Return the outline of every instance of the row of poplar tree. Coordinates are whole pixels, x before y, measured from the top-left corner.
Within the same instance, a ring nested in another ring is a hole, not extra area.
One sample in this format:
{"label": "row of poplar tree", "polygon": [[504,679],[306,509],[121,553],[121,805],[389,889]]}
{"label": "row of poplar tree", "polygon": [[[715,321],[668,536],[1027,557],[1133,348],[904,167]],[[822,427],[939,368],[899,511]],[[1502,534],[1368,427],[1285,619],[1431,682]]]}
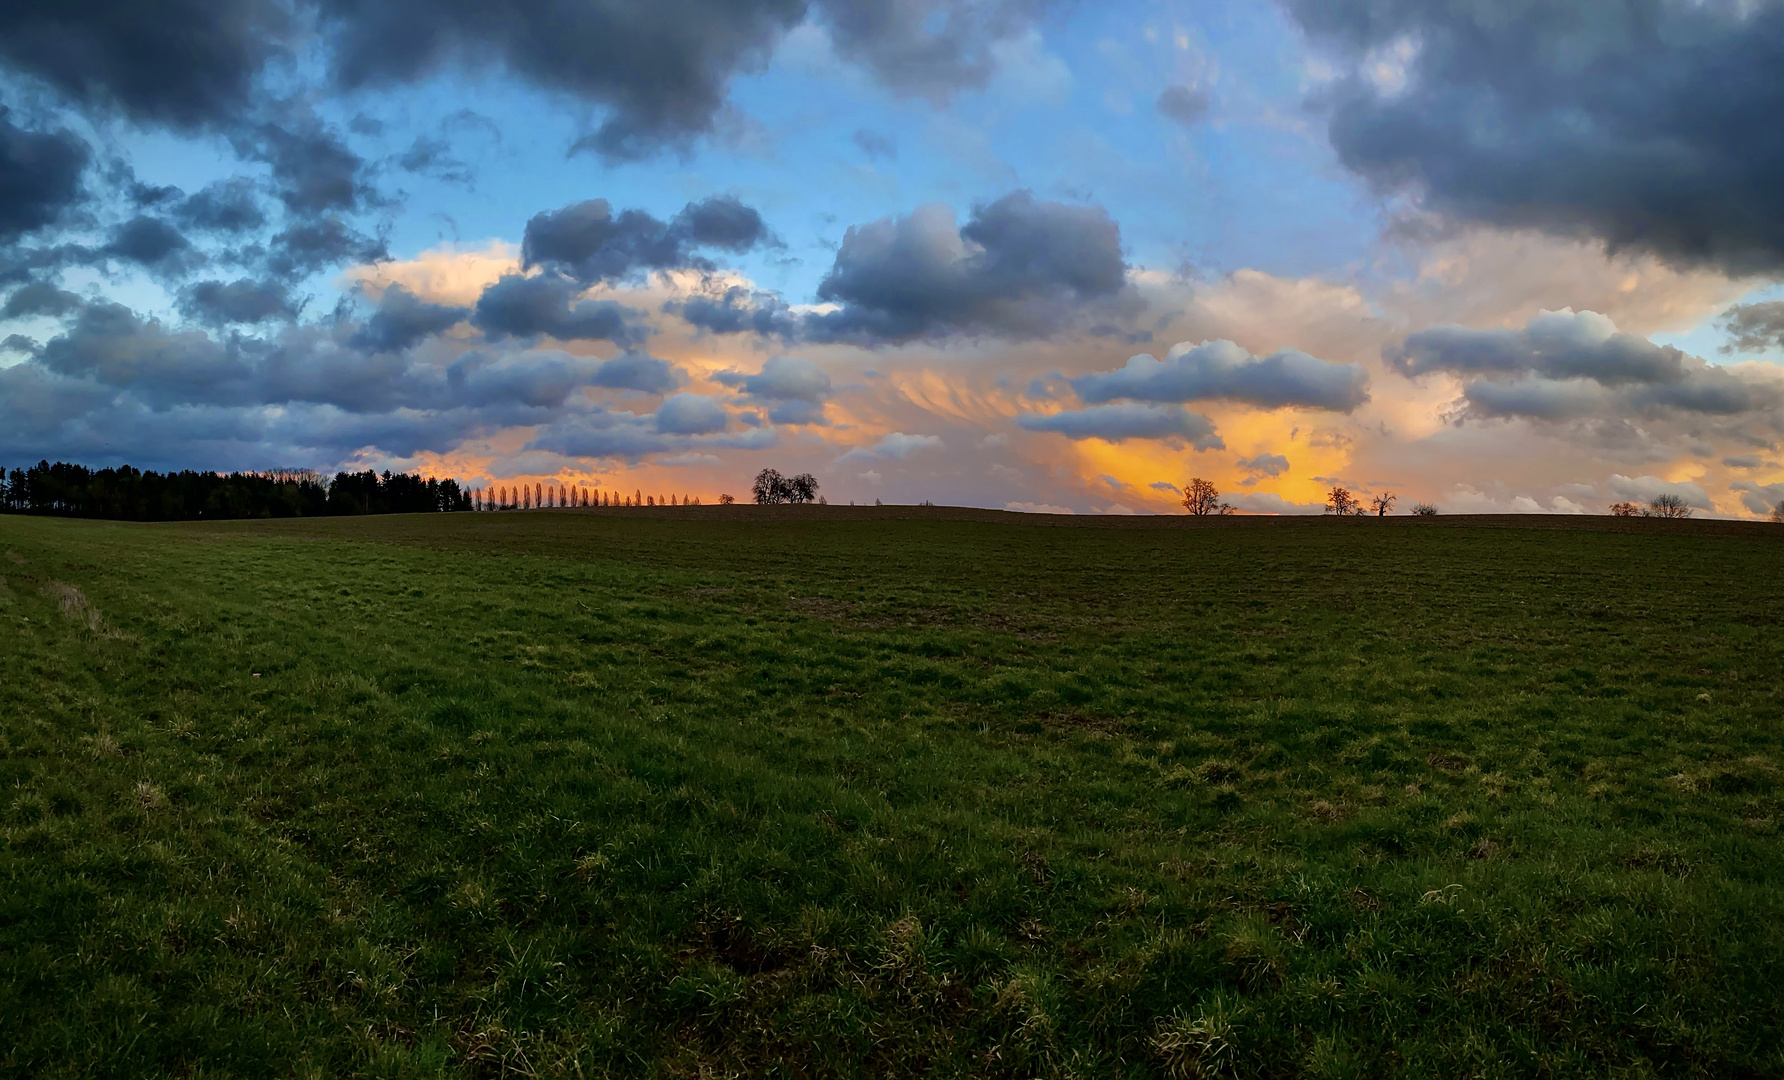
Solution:
{"label": "row of poplar tree", "polygon": [[[647,495],[638,490],[630,496],[607,489],[571,488],[562,486],[524,485],[485,488],[471,491],[472,508],[479,511],[548,508],[600,507],[693,506],[702,505],[699,496],[672,496]],[[726,497],[721,497],[721,502],[731,501]]]}
{"label": "row of poplar tree", "polygon": [[223,473],[186,470],[162,473],[125,466],[95,470],[78,464],[41,462],[26,469],[0,470],[0,512],[147,521],[199,520],[466,511],[473,509],[472,497],[454,481],[386,471],[340,472],[328,480],[310,469]]}

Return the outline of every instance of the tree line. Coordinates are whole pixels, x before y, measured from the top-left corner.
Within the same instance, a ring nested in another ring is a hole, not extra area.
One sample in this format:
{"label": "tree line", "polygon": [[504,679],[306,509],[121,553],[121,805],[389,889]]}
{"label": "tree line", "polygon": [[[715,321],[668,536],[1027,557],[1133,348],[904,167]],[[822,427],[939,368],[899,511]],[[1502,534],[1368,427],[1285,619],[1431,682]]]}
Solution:
{"label": "tree line", "polygon": [[[1390,516],[1398,499],[1394,493],[1386,492],[1372,496],[1368,500],[1342,486],[1334,485],[1327,493],[1325,513],[1338,516]],[[1614,503],[1609,508],[1611,516],[1680,519],[1692,517],[1693,509],[1681,496],[1662,493],[1645,504],[1627,501]],[[1194,477],[1184,487],[1182,504],[1191,515],[1200,516],[1234,514],[1237,508],[1221,501],[1218,488],[1205,478]],[[1438,514],[1436,506],[1419,501],[1410,509],[1413,516],[1434,516]],[[1775,523],[1784,523],[1784,503],[1780,503],[1771,513],[1769,520]]]}
{"label": "tree line", "polygon": [[42,461],[25,469],[0,470],[0,512],[143,521],[209,520],[465,511],[472,509],[470,496],[455,481],[387,471],[339,472],[330,481],[312,470],[296,469],[224,473],[187,470],[165,473],[125,466],[95,470],[78,464]]}
{"label": "tree line", "polygon": [[[570,487],[560,484],[534,483],[495,485],[470,491],[471,508],[479,511],[522,510],[553,508],[620,508],[703,505],[700,496],[676,495],[648,495],[637,489],[630,495],[607,488]],[[818,480],[809,472],[788,477],[773,469],[763,469],[752,484],[753,501],[762,505],[821,502]],[[719,505],[732,505],[737,500],[729,494],[721,494],[718,498]]]}
{"label": "tree line", "polygon": [[[472,509],[483,511],[559,508],[653,507],[660,506],[701,506],[701,497],[684,495],[648,495],[639,490],[629,495],[604,488],[569,487],[564,485],[535,484],[499,485],[471,491]],[[721,502],[728,501],[729,496],[721,496]]]}

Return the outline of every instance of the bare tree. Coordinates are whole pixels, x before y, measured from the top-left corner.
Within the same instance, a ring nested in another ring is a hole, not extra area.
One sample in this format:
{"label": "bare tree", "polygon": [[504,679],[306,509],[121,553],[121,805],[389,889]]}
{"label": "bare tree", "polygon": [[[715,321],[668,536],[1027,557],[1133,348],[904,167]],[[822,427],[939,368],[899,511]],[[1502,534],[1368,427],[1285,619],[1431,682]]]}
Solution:
{"label": "bare tree", "polygon": [[719,497],[719,504],[728,506],[735,503],[734,497],[729,494],[722,493]]}
{"label": "bare tree", "polygon": [[780,502],[780,497],[784,490],[785,480],[776,469],[764,469],[758,474],[753,483],[752,490],[753,500],[761,506]]}
{"label": "bare tree", "polygon": [[1662,494],[1654,498],[1643,512],[1643,516],[1673,519],[1681,519],[1690,517],[1694,510],[1680,496],[1672,494]]}
{"label": "bare tree", "polygon": [[1207,516],[1222,514],[1222,505],[1219,499],[1219,491],[1212,482],[1200,477],[1193,477],[1185,487],[1182,504],[1192,516]]}
{"label": "bare tree", "polygon": [[1769,519],[1772,523],[1784,524],[1784,502],[1780,502],[1771,512]]}
{"label": "bare tree", "polygon": [[1641,516],[1641,507],[1632,502],[1623,501],[1611,504],[1609,509],[1612,516],[1621,517],[1632,517]]}
{"label": "bare tree", "polygon": [[1330,489],[1325,509],[1327,513],[1342,516],[1352,515],[1358,512],[1361,504],[1355,495],[1342,486],[1335,486]]}
{"label": "bare tree", "polygon": [[1411,515],[1421,517],[1434,516],[1438,516],[1438,510],[1436,506],[1420,501],[1422,502],[1415,503],[1411,510]]}
{"label": "bare tree", "polygon": [[753,500],[758,504],[809,503],[816,501],[819,485],[813,474],[805,473],[786,478],[773,469],[764,469],[757,476],[752,487]]}
{"label": "bare tree", "polygon": [[1397,498],[1392,492],[1377,495],[1373,498],[1370,505],[1376,516],[1380,517],[1389,515]]}

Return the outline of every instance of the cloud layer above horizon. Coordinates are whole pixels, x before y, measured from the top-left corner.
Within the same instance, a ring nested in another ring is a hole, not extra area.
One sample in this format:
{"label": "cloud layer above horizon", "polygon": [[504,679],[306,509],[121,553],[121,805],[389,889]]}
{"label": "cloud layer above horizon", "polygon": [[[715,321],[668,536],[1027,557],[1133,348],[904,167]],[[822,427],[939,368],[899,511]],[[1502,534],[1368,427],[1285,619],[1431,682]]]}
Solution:
{"label": "cloud layer above horizon", "polygon": [[0,11],[0,466],[55,459],[164,468],[405,468],[482,484],[541,481],[702,495],[742,492],[760,467],[816,474],[831,501],[935,502],[1108,513],[1170,512],[1191,475],[1212,479],[1243,512],[1316,512],[1332,483],[1459,511],[1598,512],[1611,502],[1674,493],[1707,514],[1764,515],[1784,497],[1784,183],[1784,0],[1536,2],[1492,18],[1477,5],[1295,0],[1083,7],[1036,0],[617,0],[415,4],[408,0],[185,0]]}

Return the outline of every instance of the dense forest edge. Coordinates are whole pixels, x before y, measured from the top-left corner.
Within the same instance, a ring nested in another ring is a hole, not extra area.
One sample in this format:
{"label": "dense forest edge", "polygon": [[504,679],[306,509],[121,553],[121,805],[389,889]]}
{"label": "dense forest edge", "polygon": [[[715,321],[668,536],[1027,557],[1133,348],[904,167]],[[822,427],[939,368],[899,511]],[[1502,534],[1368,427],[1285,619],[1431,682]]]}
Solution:
{"label": "dense forest edge", "polygon": [[41,462],[27,469],[0,470],[0,512],[141,521],[210,520],[471,511],[472,497],[454,481],[386,471],[339,472],[330,480],[310,470],[219,473],[188,470],[162,473],[125,466],[95,470],[78,464]]}

